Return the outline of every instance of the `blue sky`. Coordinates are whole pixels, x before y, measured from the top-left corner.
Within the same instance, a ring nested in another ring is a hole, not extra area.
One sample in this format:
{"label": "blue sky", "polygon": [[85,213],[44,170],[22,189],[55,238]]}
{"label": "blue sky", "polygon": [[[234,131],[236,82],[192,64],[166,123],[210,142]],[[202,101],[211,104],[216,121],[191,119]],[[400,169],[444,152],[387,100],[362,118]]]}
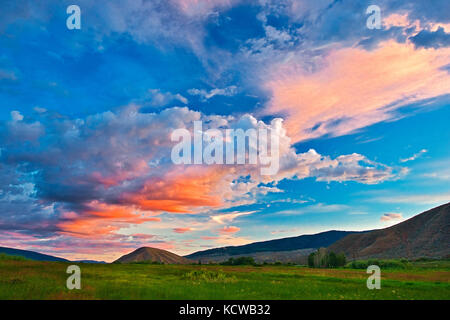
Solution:
{"label": "blue sky", "polygon": [[[387,227],[449,200],[450,120],[450,21],[448,1],[322,1],[283,0],[279,1],[209,0],[131,1],[102,2],[80,1],[5,1],[0,14],[0,225],[0,245],[34,250],[70,258],[111,260],[140,246],[153,246],[184,254],[208,248],[331,230],[364,230]],[[202,120],[211,128],[255,127],[277,129],[282,147],[279,173],[272,177],[262,177],[255,168],[228,166],[175,166],[170,160],[170,133],[179,128],[191,128],[194,120]],[[381,7],[381,29],[367,29],[365,9],[371,4]],[[81,30],[68,30],[66,7],[76,3],[81,9]]]}

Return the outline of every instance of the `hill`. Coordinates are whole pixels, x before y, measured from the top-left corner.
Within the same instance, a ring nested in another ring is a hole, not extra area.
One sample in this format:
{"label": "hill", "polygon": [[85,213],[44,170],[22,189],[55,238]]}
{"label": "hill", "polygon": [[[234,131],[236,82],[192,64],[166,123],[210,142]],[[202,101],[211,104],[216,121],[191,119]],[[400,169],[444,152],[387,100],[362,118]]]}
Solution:
{"label": "hill", "polygon": [[208,262],[219,262],[224,261],[231,257],[250,256],[259,262],[273,262],[277,261],[286,262],[299,262],[304,260],[304,256],[308,254],[315,249],[322,247],[327,247],[338,240],[354,233],[349,231],[336,231],[334,230],[311,235],[306,235],[259,242],[249,244],[240,246],[231,246],[200,251],[191,254],[184,257],[197,261]]}
{"label": "hill", "polygon": [[104,264],[108,263],[104,261],[90,260],[77,260],[72,262],[79,263],[95,264]]}
{"label": "hill", "polygon": [[39,253],[32,251],[17,249],[4,247],[0,247],[0,253],[3,253],[8,255],[19,256],[25,257],[25,258],[38,261],[51,261],[68,262],[68,260],[61,258],[49,255]]}
{"label": "hill", "polygon": [[360,234],[351,234],[339,240],[328,248],[337,253],[344,253],[348,259],[389,258],[401,258],[414,259],[423,257],[434,258],[444,258],[450,256],[450,203],[443,205],[419,214],[408,220],[388,228],[382,229]]}
{"label": "hill", "polygon": [[154,262],[166,264],[189,264],[194,262],[184,257],[182,257],[168,251],[149,247],[142,247],[138,249],[117,259],[114,263],[122,263],[145,262]]}

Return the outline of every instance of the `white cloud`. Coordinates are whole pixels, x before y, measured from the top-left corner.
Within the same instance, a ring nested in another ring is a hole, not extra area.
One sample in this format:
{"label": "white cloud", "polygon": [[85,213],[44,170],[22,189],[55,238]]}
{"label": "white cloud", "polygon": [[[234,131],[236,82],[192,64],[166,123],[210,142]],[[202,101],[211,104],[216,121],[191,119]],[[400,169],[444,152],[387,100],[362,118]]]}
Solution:
{"label": "white cloud", "polygon": [[258,211],[250,211],[248,212],[235,212],[229,213],[213,216],[210,218],[214,221],[220,224],[224,224],[232,222],[235,219],[241,216],[249,215],[254,213]]}
{"label": "white cloud", "polygon": [[24,117],[23,116],[19,111],[11,111],[11,117],[13,121],[22,121]]}
{"label": "white cloud", "polygon": [[156,107],[165,106],[174,101],[178,101],[184,104],[188,104],[188,99],[183,96],[179,94],[174,94],[170,92],[163,92],[159,89],[149,89],[148,91],[150,94],[150,103],[151,105]]}
{"label": "white cloud", "polygon": [[228,86],[230,87],[222,88],[223,89],[216,88],[209,91],[208,91],[204,89],[198,89],[192,88],[194,89],[189,89],[188,92],[191,95],[198,96],[202,97],[200,98],[205,101],[210,99],[215,96],[232,96],[236,94],[237,92],[237,87],[235,86]]}
{"label": "white cloud", "polygon": [[428,152],[428,150],[427,149],[423,149],[421,150],[417,153],[416,153],[412,156],[408,158],[400,159],[400,162],[405,163],[403,162],[413,161],[415,160],[424,154]]}

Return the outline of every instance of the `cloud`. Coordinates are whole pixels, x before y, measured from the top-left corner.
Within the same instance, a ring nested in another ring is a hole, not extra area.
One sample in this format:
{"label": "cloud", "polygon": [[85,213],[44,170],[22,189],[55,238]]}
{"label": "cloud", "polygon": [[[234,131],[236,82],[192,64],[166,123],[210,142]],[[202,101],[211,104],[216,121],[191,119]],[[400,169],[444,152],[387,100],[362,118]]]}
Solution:
{"label": "cloud", "polygon": [[11,111],[11,117],[13,121],[22,121],[23,119],[23,115],[18,111]]}
{"label": "cloud", "polygon": [[215,241],[218,245],[227,246],[238,246],[248,244],[252,242],[252,240],[248,238],[244,237],[235,237],[228,234],[224,234],[219,237]]}
{"label": "cloud", "polygon": [[192,231],[192,229],[187,227],[182,227],[184,228],[175,228],[172,230],[176,233],[182,234],[188,232]]}
{"label": "cloud", "polygon": [[218,231],[221,233],[229,234],[230,233],[235,233],[241,230],[240,229],[239,227],[231,226],[226,226],[222,228]]}
{"label": "cloud", "polygon": [[203,16],[212,14],[216,10],[225,9],[230,7],[240,1],[234,0],[174,0],[174,2],[180,9],[184,13],[189,16]]}
{"label": "cloud", "polygon": [[437,172],[427,173],[423,174],[423,177],[435,179],[442,180],[450,180],[450,169],[446,169],[448,170],[443,170],[439,172]]}
{"label": "cloud", "polygon": [[272,235],[276,235],[282,233],[296,233],[296,234],[298,233],[300,229],[298,228],[292,228],[290,229],[284,229],[278,230],[274,230],[269,233]]}
{"label": "cloud", "polygon": [[207,91],[204,89],[198,89],[192,88],[194,89],[189,89],[188,91],[189,95],[200,96],[203,101],[209,100],[210,99],[215,96],[232,96],[236,94],[237,92],[237,87],[235,86],[228,86],[230,87],[223,88],[221,89],[217,88]]}
{"label": "cloud", "polygon": [[[2,176],[3,203],[0,227],[13,229],[32,228],[39,228],[44,232],[56,232],[77,237],[96,237],[117,232],[132,225],[161,221],[157,216],[164,212],[183,214],[192,214],[211,209],[227,208],[242,203],[251,203],[270,192],[282,192],[275,184],[285,179],[301,179],[312,177],[319,181],[354,181],[367,184],[373,184],[400,177],[402,171],[370,160],[359,154],[342,155],[334,159],[319,154],[314,150],[298,154],[292,147],[280,120],[275,119],[269,125],[248,115],[237,118],[204,115],[186,108],[170,108],[157,113],[140,113],[138,107],[131,105],[118,113],[106,112],[89,116],[84,119],[65,119],[56,120],[43,117],[42,122],[8,121],[0,132],[1,159],[3,164]],[[223,126],[233,128],[269,128],[280,137],[280,171],[272,176],[260,176],[260,165],[195,165],[178,166],[171,164],[170,153],[174,143],[169,139],[173,129],[184,128],[191,130],[193,120],[204,120],[207,127]],[[230,223],[235,218],[254,212],[234,212],[211,216],[212,221],[222,224]],[[22,212],[40,212],[26,215],[9,214],[14,211],[10,201],[12,197],[27,197]],[[18,141],[35,142],[24,148]],[[24,188],[24,182],[29,182],[32,188]]]}
{"label": "cloud", "polygon": [[[197,57],[205,68],[182,83],[174,81],[180,88],[149,89],[137,103],[113,111],[93,113],[88,116],[53,116],[43,108],[36,108],[33,114],[16,111],[11,112],[12,121],[0,122],[0,229],[30,247],[45,244],[69,254],[71,245],[90,255],[97,249],[105,247],[106,256],[112,258],[114,250],[124,252],[144,243],[169,248],[176,246],[172,242],[145,234],[123,235],[126,229],[147,227],[178,232],[189,228],[174,228],[181,220],[202,215],[204,225],[191,223],[191,230],[217,231],[218,225],[226,229],[258,211],[222,212],[238,205],[259,203],[264,196],[284,192],[282,181],[308,178],[324,182],[376,184],[399,179],[407,173],[407,168],[388,165],[359,153],[328,156],[324,151],[294,149],[293,144],[310,139],[349,134],[376,123],[401,118],[400,107],[448,93],[449,30],[448,1],[437,1],[431,5],[426,1],[380,1],[384,19],[384,28],[376,32],[364,28],[368,1],[324,1],[265,0],[251,6],[248,15],[242,11],[242,21],[253,20],[258,31],[250,37],[245,31],[239,40],[229,27],[239,25],[229,9],[243,2],[228,0],[156,0],[152,1],[128,0],[97,5],[91,1],[80,0],[84,20],[82,50],[73,50],[90,58],[108,54],[108,45],[130,43],[133,50],[141,47],[169,62],[167,66],[180,62],[168,58],[183,52],[182,57]],[[209,128],[270,128],[280,139],[280,170],[274,176],[260,176],[260,166],[174,166],[170,160],[170,135],[175,129],[184,128],[191,130],[193,120],[203,120]],[[265,105],[265,112],[256,116],[245,113],[245,105],[235,116],[209,115],[186,108],[171,108],[156,112],[144,112],[139,104],[153,111],[176,104],[187,105],[190,101],[179,92],[187,92],[203,101],[235,95],[249,88],[258,92],[259,105]],[[32,0],[18,6],[11,3],[0,14],[0,30],[13,30],[26,19],[31,28],[54,19],[66,18],[60,4],[53,0],[37,6]],[[381,200],[392,203],[444,201],[449,195],[389,195]],[[319,204],[299,211],[326,212],[349,210],[341,205]],[[225,232],[214,238],[220,243],[234,244],[249,242],[247,238],[234,238]],[[23,74],[1,69],[0,80],[14,81]],[[234,42],[211,40],[221,32]],[[163,221],[166,216],[184,215],[179,221]],[[269,122],[257,120],[265,115],[281,117]],[[183,58],[181,68],[175,67],[174,72],[187,69]],[[207,85],[205,90],[198,86],[198,79]],[[43,79],[47,86],[52,86],[54,80]],[[104,47],[91,55],[90,49]],[[418,154],[403,160],[408,161],[418,158]]]}
{"label": "cloud", "polygon": [[380,219],[380,221],[385,222],[389,222],[401,220],[403,219],[403,217],[401,213],[385,213]]}
{"label": "cloud", "polygon": [[419,48],[421,47],[428,48],[432,48],[437,49],[443,47],[450,47],[450,33],[446,33],[442,27],[440,27],[435,31],[423,30],[414,36],[409,38],[414,45]]}
{"label": "cloud", "polygon": [[212,216],[211,219],[216,222],[220,224],[223,224],[231,222],[235,219],[241,216],[249,215],[254,213],[257,211],[253,211],[249,212],[236,212],[218,215]]}
{"label": "cloud", "polygon": [[215,236],[202,236],[201,239],[204,240],[216,240],[220,238],[216,236]]}
{"label": "cloud", "polygon": [[157,236],[149,234],[131,234],[133,235],[129,235],[134,239],[139,239],[146,240],[153,239]]}
{"label": "cloud", "polygon": [[434,205],[438,205],[450,202],[450,193],[438,193],[436,194],[398,194],[382,196],[378,196],[371,199],[371,201],[377,202],[388,203],[403,203],[407,204]]}
{"label": "cloud", "polygon": [[148,91],[150,95],[149,100],[150,105],[156,107],[165,106],[174,101],[178,101],[184,104],[188,104],[188,99],[179,94],[173,94],[170,92],[163,92],[162,93],[160,89],[149,89]]}
{"label": "cloud", "polygon": [[450,49],[433,50],[417,49],[411,44],[402,44],[392,41],[382,43],[376,50],[369,51],[359,48],[335,48],[324,59],[319,59],[313,72],[308,71],[295,61],[288,61],[275,66],[273,72],[267,77],[266,88],[272,92],[272,97],[266,110],[266,114],[285,114],[288,135],[296,142],[328,135],[339,136],[351,133],[378,122],[394,119],[399,116],[393,112],[401,107],[422,100],[449,93],[448,74],[442,67],[448,64],[450,57]]}
{"label": "cloud", "polygon": [[348,155],[343,155],[333,159],[327,156],[323,156],[317,153],[313,148],[307,152],[298,154],[292,153],[285,155],[281,162],[282,164],[278,175],[279,179],[283,178],[294,179],[303,179],[309,177],[315,177],[317,181],[335,182],[354,181],[366,184],[377,184],[387,180],[395,180],[407,173],[407,168],[394,168],[369,160],[364,156],[356,153]]}
{"label": "cloud", "polygon": [[413,161],[415,160],[424,154],[428,152],[428,150],[424,149],[420,150],[419,152],[408,158],[400,159],[400,162],[405,163],[403,162]]}
{"label": "cloud", "polygon": [[305,207],[297,208],[286,210],[276,212],[276,215],[300,215],[308,213],[324,213],[344,211],[350,211],[351,209],[352,208],[346,205],[336,204],[329,204],[317,203],[319,204],[310,205]]}

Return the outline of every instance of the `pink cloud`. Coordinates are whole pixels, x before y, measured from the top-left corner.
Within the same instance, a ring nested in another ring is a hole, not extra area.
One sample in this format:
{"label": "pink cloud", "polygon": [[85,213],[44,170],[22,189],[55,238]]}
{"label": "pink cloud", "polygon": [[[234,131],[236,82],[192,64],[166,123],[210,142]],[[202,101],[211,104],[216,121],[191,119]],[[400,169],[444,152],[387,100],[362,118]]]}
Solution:
{"label": "pink cloud", "polygon": [[218,237],[210,236],[202,236],[201,239],[204,240],[215,240],[219,239]]}
{"label": "pink cloud", "polygon": [[221,233],[235,233],[241,230],[240,229],[239,227],[231,226],[227,226],[222,228],[218,231]]}
{"label": "pink cloud", "polygon": [[187,227],[185,228],[175,228],[172,230],[176,233],[180,233],[181,234],[192,231],[192,229]]}
{"label": "pink cloud", "polygon": [[380,219],[380,221],[384,222],[388,222],[395,221],[403,219],[403,217],[401,213],[385,213]]}
{"label": "pink cloud", "polygon": [[412,43],[402,44],[392,41],[387,41],[371,52],[358,47],[335,49],[329,53],[319,65],[319,70],[314,72],[304,71],[295,64],[289,61],[277,66],[266,86],[273,94],[272,98],[266,112],[270,114],[287,114],[286,123],[288,134],[295,142],[329,134],[335,136],[345,135],[372,124],[393,118],[392,111],[407,104],[448,93],[450,89],[448,72],[443,69],[450,59],[450,47],[439,50],[415,49]]}

